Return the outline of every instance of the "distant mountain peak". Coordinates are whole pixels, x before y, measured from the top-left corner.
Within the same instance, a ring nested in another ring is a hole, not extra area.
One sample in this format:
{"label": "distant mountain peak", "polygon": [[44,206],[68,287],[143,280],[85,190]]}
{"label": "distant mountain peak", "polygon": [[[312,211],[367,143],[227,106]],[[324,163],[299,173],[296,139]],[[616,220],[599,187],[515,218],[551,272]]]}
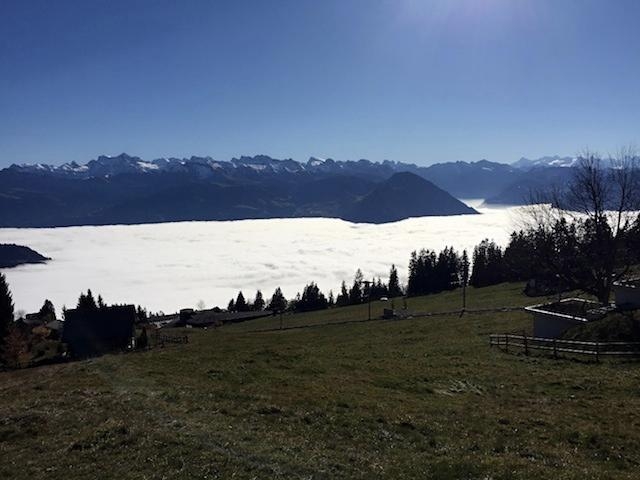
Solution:
{"label": "distant mountain peak", "polygon": [[454,215],[478,213],[431,182],[411,172],[397,172],[385,181],[379,184],[374,190],[359,201],[345,218],[347,220],[364,223],[381,223],[392,222],[411,217],[416,217],[438,215]]}
{"label": "distant mountain peak", "polygon": [[567,168],[575,166],[578,158],[567,156],[563,157],[556,155],[552,156],[545,156],[535,159],[531,159],[524,157],[522,157],[511,165],[514,167],[523,170],[529,170],[540,167],[567,167]]}

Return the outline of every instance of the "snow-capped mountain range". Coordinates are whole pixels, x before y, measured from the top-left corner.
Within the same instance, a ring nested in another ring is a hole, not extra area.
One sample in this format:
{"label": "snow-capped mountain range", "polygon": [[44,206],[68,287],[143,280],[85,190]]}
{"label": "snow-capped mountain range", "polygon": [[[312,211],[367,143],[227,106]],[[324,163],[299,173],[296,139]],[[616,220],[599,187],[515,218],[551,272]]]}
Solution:
{"label": "snow-capped mountain range", "polygon": [[336,173],[369,168],[382,168],[390,172],[411,171],[419,169],[451,170],[457,172],[474,166],[487,172],[493,171],[497,168],[503,170],[511,168],[525,171],[539,167],[572,167],[578,159],[571,157],[548,156],[535,159],[521,158],[510,165],[484,160],[476,162],[450,162],[435,164],[428,167],[420,167],[414,164],[393,161],[373,162],[363,159],[355,161],[336,161],[332,159],[323,159],[312,157],[305,163],[290,159],[275,159],[265,155],[243,156],[226,161],[216,160],[209,156],[203,157],[193,156],[189,158],[163,158],[148,160],[122,153],[116,156],[101,156],[84,164],[72,162],[57,166],[39,163],[35,164],[13,164],[8,168],[15,171],[82,178],[112,176],[129,173],[170,172],[194,174],[199,177],[205,178],[222,173],[228,173],[241,169],[248,169],[255,172],[266,173],[334,172]]}
{"label": "snow-capped mountain range", "polygon": [[426,167],[393,161],[373,162],[368,160],[342,161],[312,157],[305,163],[290,159],[275,159],[265,155],[247,156],[221,161],[208,157],[144,159],[124,153],[116,156],[101,156],[82,165],[75,162],[54,166],[42,164],[16,165],[0,170],[0,227],[30,227],[199,220],[224,220],[316,216],[335,217],[357,221],[388,221],[420,215],[445,215],[469,213],[469,208],[456,199],[486,199],[486,203],[520,204],[526,201],[526,192],[554,184],[565,184],[571,173],[572,158],[551,157],[535,160],[522,159],[512,165],[488,161],[439,163]]}
{"label": "snow-capped mountain range", "polygon": [[514,167],[523,170],[530,170],[534,168],[541,167],[574,167],[578,161],[577,157],[546,156],[536,159],[530,159],[523,157],[511,164]]}
{"label": "snow-capped mountain range", "polygon": [[388,161],[376,164],[367,160],[351,161],[337,161],[312,157],[305,163],[300,162],[290,159],[275,159],[265,155],[243,156],[226,161],[220,161],[208,156],[204,157],[193,156],[189,158],[158,158],[150,161],[123,153],[116,156],[107,156],[103,155],[83,165],[73,162],[67,163],[57,166],[39,163],[35,164],[13,164],[8,168],[14,171],[45,174],[49,174],[79,178],[90,178],[132,173],[167,172],[194,174],[202,178],[209,177],[216,174],[225,173],[246,169],[261,173],[298,173],[308,171],[333,171],[348,170],[356,166],[365,167],[375,165],[380,165],[395,171],[403,170],[404,166],[419,168],[414,165]]}

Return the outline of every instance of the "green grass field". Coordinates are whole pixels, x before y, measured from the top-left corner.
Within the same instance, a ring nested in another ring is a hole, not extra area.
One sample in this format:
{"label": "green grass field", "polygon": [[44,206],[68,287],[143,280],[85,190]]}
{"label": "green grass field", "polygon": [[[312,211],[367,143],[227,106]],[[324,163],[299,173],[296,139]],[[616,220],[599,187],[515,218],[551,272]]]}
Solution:
{"label": "green grass field", "polygon": [[[281,325],[278,316],[206,331],[188,330],[190,344],[0,374],[0,479],[167,478],[271,478],[331,479],[338,478],[505,479],[634,479],[640,476],[640,365],[632,362],[597,363],[508,354],[488,347],[488,333],[531,329],[531,320],[522,312],[443,315],[396,321],[341,323],[367,319],[367,305],[284,317],[284,327],[335,323],[339,324],[255,333]],[[468,308],[479,309],[530,304],[532,300],[520,295],[522,285],[508,284],[469,291]],[[409,300],[409,310],[428,312],[453,310],[460,306],[460,291]],[[379,315],[385,303],[372,304],[373,316]]]}

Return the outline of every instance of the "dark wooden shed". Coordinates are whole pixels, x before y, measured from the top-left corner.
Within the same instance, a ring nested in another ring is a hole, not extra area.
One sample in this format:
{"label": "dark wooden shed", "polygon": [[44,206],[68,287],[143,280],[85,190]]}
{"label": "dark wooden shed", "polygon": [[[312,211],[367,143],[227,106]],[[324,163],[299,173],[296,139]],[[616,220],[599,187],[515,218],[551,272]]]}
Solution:
{"label": "dark wooden shed", "polygon": [[109,352],[127,349],[131,344],[135,334],[134,325],[136,318],[135,305],[124,305],[99,308],[95,310],[67,310],[64,324],[62,341],[67,344],[72,356],[81,358],[98,355]]}

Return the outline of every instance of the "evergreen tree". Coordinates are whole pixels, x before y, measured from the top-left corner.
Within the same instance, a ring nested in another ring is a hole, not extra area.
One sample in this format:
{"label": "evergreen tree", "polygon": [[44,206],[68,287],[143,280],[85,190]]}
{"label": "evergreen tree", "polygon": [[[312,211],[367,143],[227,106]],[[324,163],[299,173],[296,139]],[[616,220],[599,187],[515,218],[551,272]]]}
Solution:
{"label": "evergreen tree", "polygon": [[238,295],[235,302],[235,308],[237,312],[245,312],[249,310],[249,306],[247,304],[243,294],[242,291],[239,291]]}
{"label": "evergreen tree", "polygon": [[148,318],[148,315],[147,310],[138,305],[136,313],[138,322],[146,322]]}
{"label": "evergreen tree", "polygon": [[364,298],[363,293],[363,276],[362,272],[359,268],[355,274],[353,286],[349,292],[349,303],[353,305],[362,303]]}
{"label": "evergreen tree", "polygon": [[460,266],[460,281],[462,286],[467,286],[469,282],[469,269],[470,267],[468,255],[466,249],[464,249],[462,255]]}
{"label": "evergreen tree", "polygon": [[423,249],[419,252],[412,252],[409,264],[409,276],[407,290],[407,295],[411,296],[424,295],[437,291],[437,283],[436,272],[437,258],[435,252]]}
{"label": "evergreen tree", "polygon": [[42,318],[47,319],[47,321],[56,320],[56,316],[55,309],[53,304],[50,300],[46,299],[44,303],[39,312],[39,317]]}
{"label": "evergreen tree", "polygon": [[314,282],[313,282],[306,286],[305,286],[302,294],[300,298],[296,303],[295,309],[298,311],[310,311],[324,309],[328,308],[328,303],[325,297]]}
{"label": "evergreen tree", "polygon": [[253,303],[253,309],[257,311],[261,311],[264,310],[265,304],[261,290],[257,290],[254,302]]}
{"label": "evergreen tree", "polygon": [[345,281],[342,281],[340,293],[338,295],[335,302],[337,306],[344,306],[349,305],[350,300],[349,299],[349,293],[347,289]]}
{"label": "evergreen tree", "polygon": [[331,290],[330,289],[328,299],[328,303],[329,307],[331,307],[335,305],[335,301],[333,291]]}
{"label": "evergreen tree", "polygon": [[287,301],[282,292],[280,287],[277,287],[273,294],[268,308],[274,312],[284,312],[287,308]]}
{"label": "evergreen tree", "polygon": [[227,309],[228,312],[234,312],[236,311],[235,302],[233,298],[229,301]]}
{"label": "evergreen tree", "polygon": [[390,270],[388,286],[388,291],[389,297],[397,297],[402,295],[402,290],[399,283],[398,273],[396,267],[392,264],[391,270]]}
{"label": "evergreen tree", "polygon": [[[97,304],[98,308],[105,308],[106,306],[103,300],[103,299],[100,294],[98,295]],[[89,292],[90,294],[90,291]]]}
{"label": "evergreen tree", "polygon": [[504,281],[504,270],[502,250],[492,241],[486,239],[474,248],[472,272],[469,284],[475,287],[482,287],[497,284]]}
{"label": "evergreen tree", "polygon": [[79,298],[78,303],[76,309],[84,311],[89,312],[97,310],[97,306],[91,291],[89,288],[86,295],[82,292]]}
{"label": "evergreen tree", "polygon": [[0,273],[0,346],[9,333],[9,329],[14,319],[14,306],[11,293],[4,274]]}

